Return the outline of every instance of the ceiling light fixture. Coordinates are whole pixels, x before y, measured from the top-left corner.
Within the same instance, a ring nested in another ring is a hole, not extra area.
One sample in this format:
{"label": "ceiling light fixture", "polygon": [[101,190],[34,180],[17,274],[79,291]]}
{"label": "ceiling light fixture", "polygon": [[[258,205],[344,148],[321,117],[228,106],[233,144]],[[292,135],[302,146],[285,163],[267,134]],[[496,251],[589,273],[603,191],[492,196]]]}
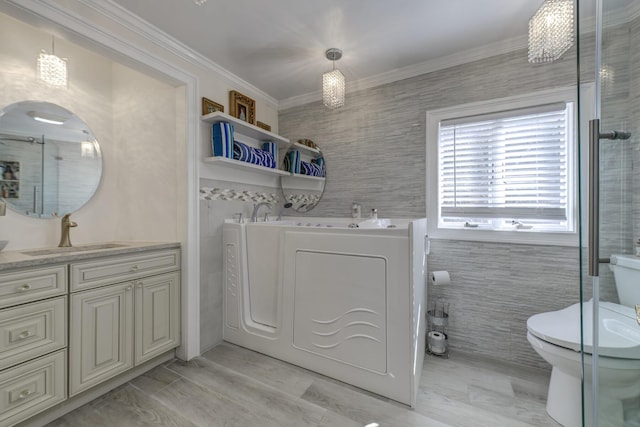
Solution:
{"label": "ceiling light fixture", "polygon": [[545,63],[552,62],[558,59],[568,50],[573,46],[574,40],[574,0],[545,0],[544,2],[529,22],[529,40],[528,61],[531,63]]}
{"label": "ceiling light fixture", "polygon": [[194,3],[199,6],[203,5],[207,0],[194,0]]}
{"label": "ceiling light fixture", "polygon": [[344,106],[345,98],[345,78],[341,71],[335,68],[335,61],[339,60],[342,56],[342,50],[335,48],[330,48],[325,52],[327,59],[333,61],[333,70],[323,74],[323,102],[326,107],[333,109]]}
{"label": "ceiling light fixture", "polygon": [[62,88],[66,88],[68,83],[67,58],[61,58],[55,55],[54,44],[54,38],[52,35],[52,51],[50,55],[43,48],[37,60],[37,78],[52,86]]}
{"label": "ceiling light fixture", "polygon": [[65,123],[66,119],[63,117],[47,113],[40,112],[34,111],[28,111],[27,114],[35,120],[44,123],[58,125],[62,125]]}

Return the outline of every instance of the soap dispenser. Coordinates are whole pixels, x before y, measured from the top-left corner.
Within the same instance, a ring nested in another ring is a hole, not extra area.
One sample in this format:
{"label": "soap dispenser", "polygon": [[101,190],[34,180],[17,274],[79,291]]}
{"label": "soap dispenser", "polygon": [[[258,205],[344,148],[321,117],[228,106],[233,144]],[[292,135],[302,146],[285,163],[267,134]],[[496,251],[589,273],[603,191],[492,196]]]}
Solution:
{"label": "soap dispenser", "polygon": [[351,210],[351,214],[352,218],[361,218],[361,205],[355,201],[352,202]]}

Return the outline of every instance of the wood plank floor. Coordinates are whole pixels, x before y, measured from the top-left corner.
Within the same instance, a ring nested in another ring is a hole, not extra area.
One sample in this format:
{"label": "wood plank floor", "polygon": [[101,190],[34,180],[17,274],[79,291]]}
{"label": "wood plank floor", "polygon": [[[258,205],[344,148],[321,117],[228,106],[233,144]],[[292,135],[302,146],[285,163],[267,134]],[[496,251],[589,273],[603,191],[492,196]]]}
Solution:
{"label": "wood plank floor", "polygon": [[426,355],[417,406],[414,410],[403,405],[312,372],[231,344],[223,343],[202,356],[189,362],[175,360],[162,365],[51,423],[51,427],[74,426],[152,426],[301,427],[362,427],[375,422],[381,427],[445,426],[464,427],[489,426],[493,427],[558,426],[545,412],[545,402],[549,373],[499,363],[466,354],[453,353],[448,360]]}

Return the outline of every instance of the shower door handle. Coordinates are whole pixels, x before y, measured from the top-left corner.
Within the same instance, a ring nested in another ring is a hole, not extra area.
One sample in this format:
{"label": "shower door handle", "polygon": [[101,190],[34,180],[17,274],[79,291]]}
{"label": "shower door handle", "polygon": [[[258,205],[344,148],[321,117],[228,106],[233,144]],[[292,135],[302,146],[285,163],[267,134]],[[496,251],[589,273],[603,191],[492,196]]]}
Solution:
{"label": "shower door handle", "polygon": [[589,276],[594,277],[599,276],[599,138],[600,134],[599,129],[599,119],[594,119],[589,121],[589,213],[588,239],[589,253],[588,272]]}
{"label": "shower door handle", "polygon": [[589,225],[588,229],[589,261],[588,276],[595,277],[599,276],[599,262],[609,262],[609,258],[599,258],[599,153],[600,139],[621,140],[625,140],[631,138],[631,133],[619,131],[615,131],[600,133],[600,119],[594,119],[589,121]]}

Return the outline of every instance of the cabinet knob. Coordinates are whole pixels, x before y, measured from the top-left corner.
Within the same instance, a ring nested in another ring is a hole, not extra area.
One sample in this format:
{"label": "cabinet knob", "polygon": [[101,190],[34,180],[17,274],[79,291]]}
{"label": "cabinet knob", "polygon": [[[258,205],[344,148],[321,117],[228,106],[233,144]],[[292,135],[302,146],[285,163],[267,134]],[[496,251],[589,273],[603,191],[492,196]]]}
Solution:
{"label": "cabinet knob", "polygon": [[130,285],[125,287],[125,291],[131,291],[133,287],[134,286]]}
{"label": "cabinet knob", "polygon": [[139,281],[141,282],[137,282],[136,285],[138,288],[142,288],[143,286],[143,282]]}
{"label": "cabinet knob", "polygon": [[139,269],[138,265],[134,265],[130,267],[130,272],[134,272],[138,270]]}
{"label": "cabinet knob", "polygon": [[23,292],[27,291],[31,289],[31,285],[29,284],[24,284],[20,286],[17,289],[18,292]]}
{"label": "cabinet knob", "polygon": [[33,334],[29,331],[22,331],[17,337],[18,340],[23,340],[30,337]]}

